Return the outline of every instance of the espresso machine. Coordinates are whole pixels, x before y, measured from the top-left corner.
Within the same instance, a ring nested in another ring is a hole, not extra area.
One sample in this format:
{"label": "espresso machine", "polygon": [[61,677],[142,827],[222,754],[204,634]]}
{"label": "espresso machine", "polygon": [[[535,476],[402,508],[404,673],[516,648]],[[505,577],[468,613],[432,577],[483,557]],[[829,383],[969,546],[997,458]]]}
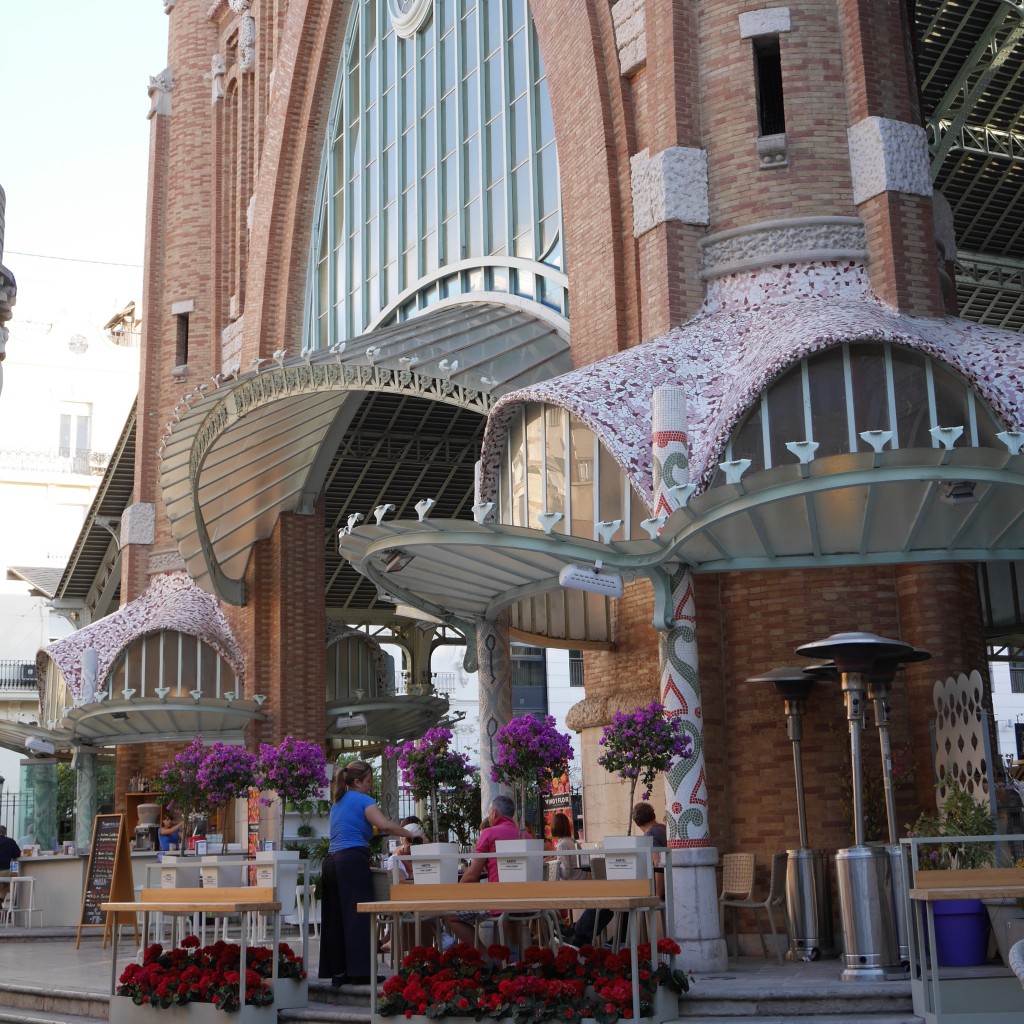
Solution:
{"label": "espresso machine", "polygon": [[132,846],[133,851],[140,852],[159,850],[158,824],[153,824],[140,824],[136,826]]}

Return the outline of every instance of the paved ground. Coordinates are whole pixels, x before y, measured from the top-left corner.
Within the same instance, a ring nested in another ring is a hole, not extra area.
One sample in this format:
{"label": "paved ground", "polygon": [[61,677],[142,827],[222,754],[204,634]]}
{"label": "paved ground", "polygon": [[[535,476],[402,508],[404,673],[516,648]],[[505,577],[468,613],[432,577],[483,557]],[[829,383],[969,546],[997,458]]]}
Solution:
{"label": "paved ground", "polygon": [[[0,975],[5,983],[109,995],[111,968],[111,949],[103,949],[99,930],[84,932],[79,949],[75,948],[76,929],[12,928],[0,929]],[[898,992],[910,994],[909,980],[874,983],[850,983],[839,980],[840,964],[838,960],[780,964],[775,960],[745,957],[730,964],[726,972],[698,977],[695,992],[712,999],[719,992],[754,994],[759,992],[850,995],[852,987],[865,996],[876,985],[887,994]],[[118,974],[138,951],[126,929],[118,947]],[[310,938],[309,961],[315,965],[318,957],[318,939]],[[295,936],[283,935],[283,939],[298,949],[301,943]],[[329,987],[329,982],[311,978],[311,985]]]}

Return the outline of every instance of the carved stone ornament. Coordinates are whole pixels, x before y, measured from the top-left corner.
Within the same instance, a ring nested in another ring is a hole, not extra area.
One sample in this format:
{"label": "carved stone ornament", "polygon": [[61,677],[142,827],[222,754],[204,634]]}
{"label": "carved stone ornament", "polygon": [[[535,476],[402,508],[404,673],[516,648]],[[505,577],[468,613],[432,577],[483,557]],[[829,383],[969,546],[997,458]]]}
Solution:
{"label": "carved stone ornament", "polygon": [[226,70],[226,62],[224,57],[218,53],[214,53],[211,57],[211,68],[206,77],[210,80],[212,85],[211,92],[211,103],[215,104],[225,96],[225,91],[223,81]]}
{"label": "carved stone ornament", "polygon": [[434,0],[388,0],[389,11],[394,29],[401,38],[410,38],[427,25],[432,15]]}
{"label": "carved stone ornament", "polygon": [[242,17],[238,39],[238,67],[241,72],[246,73],[253,71],[255,61],[255,19],[251,13],[245,12]]}
{"label": "carved stone ornament", "polygon": [[170,14],[176,4],[177,0],[163,0],[164,10],[165,14]]}
{"label": "carved stone ornament", "polygon": [[173,79],[172,70],[168,67],[157,75],[150,77],[147,90],[151,105],[147,118],[151,119],[156,115],[169,115],[171,111],[171,93],[173,86]]}
{"label": "carved stone ornament", "polygon": [[233,12],[240,14],[248,11],[251,5],[251,0],[228,0],[228,5]]}

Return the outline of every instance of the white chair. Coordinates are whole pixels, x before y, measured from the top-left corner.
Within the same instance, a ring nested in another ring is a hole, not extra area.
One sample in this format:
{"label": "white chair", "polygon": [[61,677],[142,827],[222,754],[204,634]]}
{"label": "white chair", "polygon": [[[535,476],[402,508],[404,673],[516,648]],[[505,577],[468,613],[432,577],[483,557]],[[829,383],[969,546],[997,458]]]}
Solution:
{"label": "white chair", "polygon": [[24,915],[25,926],[32,928],[32,914],[38,914],[40,927],[42,923],[42,910],[34,905],[34,876],[12,876],[8,879],[9,889],[9,904],[3,912],[5,926],[16,925],[18,915]]}

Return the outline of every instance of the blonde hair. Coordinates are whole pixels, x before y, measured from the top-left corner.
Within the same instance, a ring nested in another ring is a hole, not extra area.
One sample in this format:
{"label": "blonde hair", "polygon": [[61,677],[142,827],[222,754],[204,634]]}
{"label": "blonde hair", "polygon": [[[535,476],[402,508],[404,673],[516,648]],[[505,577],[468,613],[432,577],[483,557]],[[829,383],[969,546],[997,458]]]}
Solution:
{"label": "blonde hair", "polygon": [[339,801],[355,782],[360,781],[372,772],[372,766],[364,761],[354,761],[337,770],[331,781],[331,803]]}

